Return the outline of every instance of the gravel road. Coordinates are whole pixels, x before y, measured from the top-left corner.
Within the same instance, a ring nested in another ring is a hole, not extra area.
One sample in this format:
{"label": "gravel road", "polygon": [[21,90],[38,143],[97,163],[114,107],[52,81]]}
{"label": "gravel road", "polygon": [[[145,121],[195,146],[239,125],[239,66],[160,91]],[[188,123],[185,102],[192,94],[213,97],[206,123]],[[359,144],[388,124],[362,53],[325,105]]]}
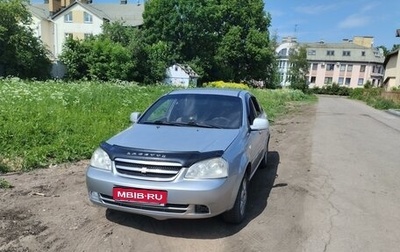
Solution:
{"label": "gravel road", "polygon": [[362,103],[342,98],[321,96],[317,104],[294,107],[289,115],[276,120],[272,127],[269,158],[269,169],[259,170],[250,185],[248,218],[239,226],[225,224],[219,217],[202,220],[173,220],[159,221],[146,217],[112,211],[92,205],[87,198],[84,175],[88,161],[59,165],[22,174],[12,174],[0,175],[15,187],[11,189],[0,189],[0,251],[164,251],[313,251],[397,251],[400,240],[400,218],[398,214],[400,207],[399,189],[400,185],[400,117],[372,109]]}

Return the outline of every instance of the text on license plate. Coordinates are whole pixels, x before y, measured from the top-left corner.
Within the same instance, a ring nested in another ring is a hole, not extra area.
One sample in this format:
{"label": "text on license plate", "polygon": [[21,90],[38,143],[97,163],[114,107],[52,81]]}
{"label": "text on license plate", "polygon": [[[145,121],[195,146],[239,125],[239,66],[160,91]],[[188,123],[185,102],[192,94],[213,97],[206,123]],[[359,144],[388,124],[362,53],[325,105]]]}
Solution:
{"label": "text on license plate", "polygon": [[121,201],[138,202],[147,203],[166,204],[167,202],[167,191],[150,190],[142,189],[130,188],[126,188],[114,187],[113,190],[113,199],[117,201]]}

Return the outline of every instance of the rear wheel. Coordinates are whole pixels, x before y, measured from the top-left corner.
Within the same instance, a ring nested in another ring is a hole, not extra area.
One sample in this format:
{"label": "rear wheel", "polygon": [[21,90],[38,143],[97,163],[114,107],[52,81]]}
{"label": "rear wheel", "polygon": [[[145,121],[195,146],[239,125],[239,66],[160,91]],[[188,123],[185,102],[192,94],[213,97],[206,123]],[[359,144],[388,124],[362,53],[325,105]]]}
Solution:
{"label": "rear wheel", "polygon": [[248,183],[247,176],[245,175],[242,181],[235,201],[234,206],[232,209],[224,213],[223,216],[224,220],[229,223],[238,224],[242,222],[245,216],[246,212],[247,203],[248,195]]}

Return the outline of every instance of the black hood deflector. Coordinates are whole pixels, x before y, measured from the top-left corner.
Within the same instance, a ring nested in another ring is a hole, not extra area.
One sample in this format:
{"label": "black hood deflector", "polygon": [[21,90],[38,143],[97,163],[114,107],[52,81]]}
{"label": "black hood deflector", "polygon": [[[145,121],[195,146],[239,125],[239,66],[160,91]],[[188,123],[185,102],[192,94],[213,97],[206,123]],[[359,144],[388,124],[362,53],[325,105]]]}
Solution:
{"label": "black hood deflector", "polygon": [[114,158],[119,158],[139,160],[148,161],[169,162],[173,162],[180,163],[184,167],[188,167],[199,161],[223,156],[223,151],[221,150],[207,152],[189,151],[180,151],[178,152],[164,151],[132,148],[115,145],[111,145],[106,142],[104,142],[100,145],[103,150],[107,152],[112,161],[116,159]]}

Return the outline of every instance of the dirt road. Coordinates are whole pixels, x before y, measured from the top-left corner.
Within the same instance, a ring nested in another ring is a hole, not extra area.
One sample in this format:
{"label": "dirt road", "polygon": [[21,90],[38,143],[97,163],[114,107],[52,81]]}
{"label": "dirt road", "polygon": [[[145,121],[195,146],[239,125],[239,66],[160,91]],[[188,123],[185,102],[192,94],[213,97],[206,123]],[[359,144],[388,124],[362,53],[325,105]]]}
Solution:
{"label": "dirt road", "polygon": [[[362,104],[341,98],[321,97],[318,105],[306,105],[295,109],[294,114],[277,120],[273,125],[269,157],[269,169],[259,170],[250,185],[248,218],[239,226],[225,224],[219,217],[202,220],[175,220],[159,221],[146,217],[112,211],[93,206],[87,198],[84,173],[88,161],[56,166],[23,174],[1,175],[13,185],[14,189],[0,189],[0,251],[208,251],[396,251],[391,246],[400,241],[396,228],[400,223],[397,213],[400,208],[398,193],[399,185],[399,155],[392,161],[383,161],[379,159],[386,150],[392,156],[393,139],[399,143],[400,127],[395,129],[399,123],[394,117],[382,118],[384,112],[373,110]],[[390,143],[383,146],[379,140]],[[382,139],[376,133],[383,132]],[[352,118],[356,120],[358,124],[353,124]],[[386,206],[383,211],[379,206]]]}

